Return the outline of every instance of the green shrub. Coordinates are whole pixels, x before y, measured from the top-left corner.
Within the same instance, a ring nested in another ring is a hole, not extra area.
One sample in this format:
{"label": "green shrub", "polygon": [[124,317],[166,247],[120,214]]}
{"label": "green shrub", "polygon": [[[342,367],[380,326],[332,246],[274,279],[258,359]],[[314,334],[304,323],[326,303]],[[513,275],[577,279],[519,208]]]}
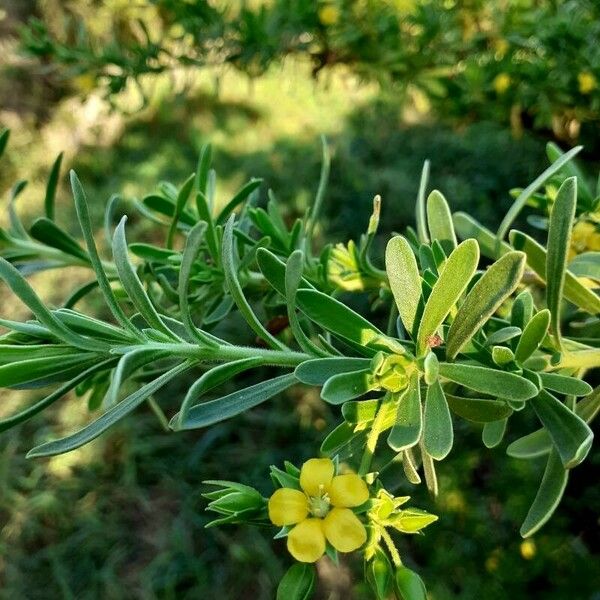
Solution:
{"label": "green shrub", "polygon": [[[280,581],[279,597],[309,598],[315,589],[316,573],[312,565],[325,554],[336,563],[339,554],[361,550],[367,583],[376,597],[425,598],[425,584],[408,566],[397,534],[416,534],[439,518],[411,504],[408,496],[396,496],[399,476],[425,485],[434,498],[439,492],[436,465],[452,451],[456,418],[483,424],[482,442],[494,449],[521,413],[535,415],[540,424],[508,445],[508,456],[529,460],[544,457],[546,465],[538,492],[522,522],[520,534],[528,539],[550,519],[561,499],[571,471],[586,459],[593,441],[589,424],[600,409],[600,392],[585,380],[600,361],[596,340],[600,300],[594,290],[600,279],[595,227],[599,196],[572,161],[580,146],[564,154],[551,143],[547,149],[552,165],[517,195],[495,234],[464,212],[452,213],[444,197],[437,189],[428,194],[429,162],[424,164],[415,209],[415,226],[387,241],[384,266],[373,261],[371,248],[378,229],[382,200],[376,195],[366,231],[358,240],[317,248],[315,237],[327,189],[330,159],[326,144],[315,200],[303,217],[286,224],[273,192],[265,209],[255,204],[260,180],[252,179],[217,210],[211,146],[203,147],[196,171],[179,188],[165,181],[136,207],[164,235],[164,243],[127,242],[124,216],[113,230],[115,199],[107,204],[103,231],[112,248],[112,261],[99,256],[85,193],[74,171],[70,177],[82,242],[56,224],[54,200],[62,159],[56,161],[49,177],[43,215],[26,230],[14,207],[24,183],[15,184],[9,206],[10,227],[1,231],[0,277],[33,314],[31,321],[0,321],[8,331],[0,339],[0,385],[12,389],[53,388],[47,395],[0,422],[5,431],[42,412],[71,391],[86,399],[91,414],[103,413],[74,434],[39,444],[27,453],[32,458],[62,455],[88,444],[146,403],[166,428],[179,432],[215,426],[264,404],[298,383],[317,387],[337,422],[308,459],[299,469],[287,457],[269,470],[273,486],[266,497],[254,487],[228,480],[228,472],[206,482],[207,509],[217,514],[208,526],[231,524],[276,526],[296,561]],[[65,297],[63,306],[55,309],[42,302],[25,277],[37,271],[73,266],[89,268],[90,281]],[[182,392],[178,411],[167,417],[153,396],[163,388],[183,383],[191,373],[198,378]],[[547,232],[545,245],[511,225],[527,203],[542,214],[531,222]],[[111,316],[92,317],[75,308],[90,293],[100,293]],[[228,387],[236,376],[252,371],[256,380],[240,379],[240,387]],[[7,130],[0,137],[0,151],[8,142]],[[578,233],[587,231],[583,249]]]}

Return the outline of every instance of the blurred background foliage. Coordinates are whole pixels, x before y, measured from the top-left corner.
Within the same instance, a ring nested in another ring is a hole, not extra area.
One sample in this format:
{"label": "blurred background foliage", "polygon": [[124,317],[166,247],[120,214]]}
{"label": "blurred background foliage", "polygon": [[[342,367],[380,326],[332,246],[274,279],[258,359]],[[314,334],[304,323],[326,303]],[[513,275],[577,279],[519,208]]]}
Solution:
{"label": "blurred background foliage", "polygon": [[[194,169],[200,145],[212,142],[222,199],[251,176],[263,177],[262,195],[271,186],[292,218],[303,210],[315,192],[320,164],[319,135],[326,134],[333,150],[333,165],[321,235],[334,242],[357,236],[365,229],[374,193],[383,195],[382,234],[410,225],[421,166],[426,157],[432,160],[432,186],[444,191],[453,208],[468,211],[488,225],[496,225],[511,201],[509,190],[529,183],[545,167],[544,144],[550,138],[566,147],[576,141],[584,143],[583,166],[596,174],[599,158],[600,5],[592,0],[445,1],[377,0],[314,2],[283,0],[237,2],[85,0],[0,0],[0,127],[12,128],[11,144],[0,168],[0,191],[4,198],[17,178],[31,180],[19,206],[26,221],[40,212],[46,175],[56,154],[65,151],[65,164],[76,169],[88,192],[98,222],[111,193],[122,194],[122,211],[131,213],[137,239],[152,240],[155,232],[130,209],[132,200],[152,191],[161,179],[181,183]],[[88,418],[85,397],[77,410],[63,408],[0,437],[0,599],[203,598],[270,598],[289,560],[280,543],[248,527],[205,531],[201,480],[209,478],[238,479],[268,491],[268,465],[310,457],[333,421],[314,390],[299,387],[288,396],[239,418],[207,431],[167,435],[151,411],[141,411],[101,439],[69,455],[38,462],[25,462],[25,450],[44,438],[74,429]],[[425,577],[433,599],[600,598],[598,523],[600,454],[596,449],[584,469],[574,471],[560,510],[538,536],[523,543],[517,529],[537,486],[542,467],[507,459],[502,448],[482,451],[478,427],[460,423],[454,453],[441,470],[439,505],[390,472],[390,489],[415,496],[417,504],[444,516],[424,537],[403,540],[405,560]],[[325,560],[320,565],[320,598],[368,598],[351,560],[337,569]],[[49,301],[83,281],[78,269],[34,275],[33,283]],[[58,200],[59,219],[76,233],[69,190],[62,180]],[[12,413],[24,398],[2,390],[0,413]],[[167,413],[175,408],[180,393],[175,384],[159,398]],[[2,290],[3,316],[24,315],[23,310]]]}

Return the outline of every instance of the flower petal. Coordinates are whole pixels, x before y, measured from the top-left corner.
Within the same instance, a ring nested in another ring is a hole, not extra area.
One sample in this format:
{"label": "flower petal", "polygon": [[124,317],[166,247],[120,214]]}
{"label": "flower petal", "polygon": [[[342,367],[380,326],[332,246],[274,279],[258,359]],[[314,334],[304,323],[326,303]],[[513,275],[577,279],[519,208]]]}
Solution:
{"label": "flower petal", "polygon": [[325,553],[326,543],[323,527],[322,520],[315,518],[309,518],[296,525],[289,533],[287,539],[287,548],[291,555],[298,561],[308,563],[314,563]]}
{"label": "flower petal", "polygon": [[304,493],[298,490],[287,488],[280,488],[275,491],[268,501],[268,507],[269,517],[272,523],[278,526],[294,525],[306,519],[309,510],[307,497]]}
{"label": "flower petal", "polygon": [[307,494],[314,497],[319,496],[321,489],[327,491],[331,483],[334,473],[334,464],[329,458],[320,459],[314,458],[307,461],[301,466],[300,481],[300,485]]}
{"label": "flower petal", "polygon": [[366,502],[369,498],[369,492],[366,483],[357,475],[352,472],[347,474],[339,475],[334,477],[329,488],[329,495],[331,504],[336,507],[356,507]]}
{"label": "flower petal", "polygon": [[365,527],[354,513],[349,508],[333,508],[328,514],[323,521],[323,528],[327,539],[334,548],[341,552],[351,552],[357,549],[365,543],[367,539],[367,533]]}

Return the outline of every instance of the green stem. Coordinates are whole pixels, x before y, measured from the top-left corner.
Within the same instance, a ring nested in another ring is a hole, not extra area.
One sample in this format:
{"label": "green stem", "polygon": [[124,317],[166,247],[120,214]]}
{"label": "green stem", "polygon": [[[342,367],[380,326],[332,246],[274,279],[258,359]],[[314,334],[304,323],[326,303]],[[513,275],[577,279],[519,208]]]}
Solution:
{"label": "green stem", "polygon": [[385,528],[386,527],[381,526],[380,530],[382,538],[387,546],[389,552],[393,563],[396,568],[402,566],[402,562],[398,551],[391,537]]}
{"label": "green stem", "polygon": [[392,395],[388,393],[384,396],[382,400],[368,436],[364,453],[363,454],[358,472],[359,476],[363,477],[369,472],[380,434],[384,430],[387,414],[387,409],[392,401]]}
{"label": "green stem", "polygon": [[[206,347],[190,344],[149,343],[143,346],[149,350],[165,351],[173,355],[185,358],[208,361],[227,362],[247,358],[261,358],[265,365],[295,367],[314,356],[304,353],[242,346],[226,345],[217,345],[213,347]],[[116,354],[124,354],[135,348],[130,346],[121,346],[112,351]]]}

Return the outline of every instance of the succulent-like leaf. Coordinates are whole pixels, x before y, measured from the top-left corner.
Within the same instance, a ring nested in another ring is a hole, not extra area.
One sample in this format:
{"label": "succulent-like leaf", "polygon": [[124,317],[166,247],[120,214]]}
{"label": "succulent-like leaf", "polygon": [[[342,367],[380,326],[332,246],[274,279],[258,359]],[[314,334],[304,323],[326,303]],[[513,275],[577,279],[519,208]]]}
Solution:
{"label": "succulent-like leaf", "polygon": [[474,240],[466,240],[455,249],[449,257],[439,278],[434,286],[423,311],[417,337],[417,351],[422,354],[428,346],[428,341],[437,331],[454,305],[466,288],[477,267],[479,256],[478,244]]}
{"label": "succulent-like leaf", "polygon": [[474,285],[461,305],[448,332],[446,349],[447,357],[453,359],[495,312],[509,295],[514,291],[521,280],[525,265],[525,255],[520,252],[509,252],[493,264]]}
{"label": "succulent-like leaf", "polygon": [[546,263],[546,295],[547,305],[551,313],[551,325],[558,347],[562,347],[560,316],[568,254],[570,245],[572,226],[577,204],[577,179],[572,177],[565,180],[559,190],[553,205],[549,223]]}

